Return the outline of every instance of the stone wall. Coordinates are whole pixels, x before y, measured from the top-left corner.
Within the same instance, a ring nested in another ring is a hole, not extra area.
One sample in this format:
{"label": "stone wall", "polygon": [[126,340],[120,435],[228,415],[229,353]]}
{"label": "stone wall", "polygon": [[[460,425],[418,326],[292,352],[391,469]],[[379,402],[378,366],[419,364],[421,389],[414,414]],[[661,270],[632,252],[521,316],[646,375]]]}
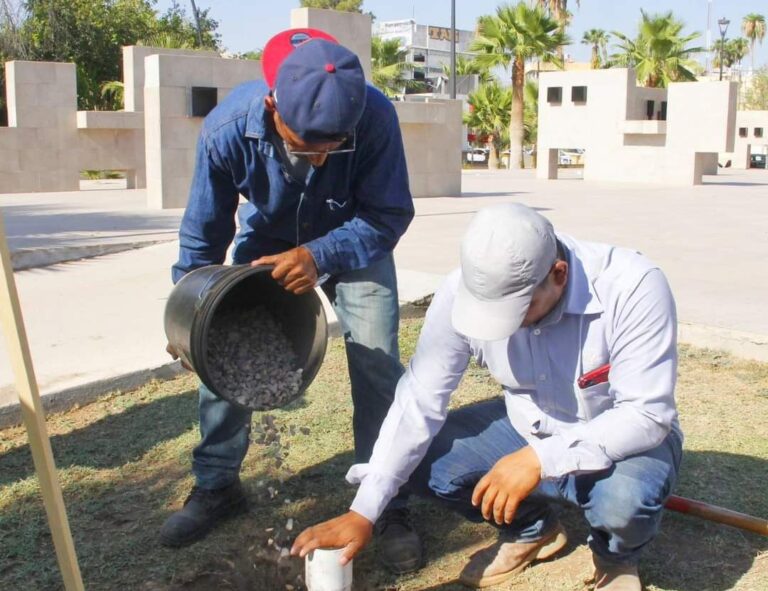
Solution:
{"label": "stone wall", "polygon": [[[78,190],[80,170],[88,169],[125,171],[130,189],[147,187],[147,204],[153,208],[178,208],[186,206],[194,165],[195,152],[202,119],[192,114],[192,92],[195,87],[214,89],[219,103],[237,84],[262,77],[260,62],[219,58],[215,53],[145,47],[127,47],[123,49],[125,111],[110,112],[77,112],[75,65],[40,62],[12,62],[6,63],[9,127],[0,129],[0,193]],[[401,123],[413,196],[459,195],[461,180],[461,148],[463,141],[460,100],[395,104]],[[296,9],[291,12],[291,27],[322,28],[358,54],[366,74],[370,78],[370,16],[315,9]]]}
{"label": "stone wall", "polygon": [[[665,90],[637,87],[634,70],[626,69],[609,69],[578,72],[547,72],[540,75],[537,178],[555,179],[558,173],[558,149],[580,148],[585,150],[583,178],[588,180],[688,185],[701,183],[703,174],[717,174],[717,154],[731,145],[735,121],[736,84],[727,82],[675,83]],[[572,88],[578,86],[586,87],[586,101],[572,101]],[[562,101],[548,101],[549,88],[561,88]],[[655,102],[653,119],[648,119],[645,104],[649,99]],[[658,118],[662,101],[666,101],[666,121]]]}

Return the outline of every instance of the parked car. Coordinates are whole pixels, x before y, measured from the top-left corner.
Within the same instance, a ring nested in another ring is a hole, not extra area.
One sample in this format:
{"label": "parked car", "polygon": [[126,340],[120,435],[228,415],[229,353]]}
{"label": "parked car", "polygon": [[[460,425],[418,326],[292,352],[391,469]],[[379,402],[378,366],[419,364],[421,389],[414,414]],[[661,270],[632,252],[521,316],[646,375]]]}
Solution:
{"label": "parked car", "polygon": [[474,148],[467,152],[466,157],[467,161],[470,162],[482,163],[488,161],[488,150],[484,148]]}
{"label": "parked car", "polygon": [[558,165],[568,165],[583,164],[583,159],[584,149],[560,149],[558,152]]}
{"label": "parked car", "polygon": [[751,158],[750,167],[753,168],[763,168],[763,169],[767,168],[767,163],[768,157],[764,154],[751,154]]}

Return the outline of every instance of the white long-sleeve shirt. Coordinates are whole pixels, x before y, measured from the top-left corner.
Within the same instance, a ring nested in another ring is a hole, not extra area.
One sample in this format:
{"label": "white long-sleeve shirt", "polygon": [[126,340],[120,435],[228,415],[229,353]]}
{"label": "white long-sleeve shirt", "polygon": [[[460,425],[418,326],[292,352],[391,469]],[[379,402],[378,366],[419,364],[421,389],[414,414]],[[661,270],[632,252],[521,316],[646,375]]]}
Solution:
{"label": "white long-sleeve shirt", "polygon": [[[462,275],[458,269],[450,274],[435,295],[428,310],[414,356],[396,388],[395,399],[382,426],[369,463],[351,466],[346,480],[360,486],[351,509],[374,522],[417,466],[446,419],[448,404],[472,356],[502,385],[509,420],[535,451],[542,465],[542,479],[606,469],[617,461],[659,445],[671,429],[679,430],[674,395],[677,366],[676,341],[677,321],[674,301],[664,274],[642,255],[632,250],[578,241],[559,233],[569,264],[567,288],[555,309],[533,326],[521,328],[509,338],[497,341],[476,341],[454,331],[451,321],[451,308]],[[577,384],[579,376],[610,362],[610,382],[581,390]]]}

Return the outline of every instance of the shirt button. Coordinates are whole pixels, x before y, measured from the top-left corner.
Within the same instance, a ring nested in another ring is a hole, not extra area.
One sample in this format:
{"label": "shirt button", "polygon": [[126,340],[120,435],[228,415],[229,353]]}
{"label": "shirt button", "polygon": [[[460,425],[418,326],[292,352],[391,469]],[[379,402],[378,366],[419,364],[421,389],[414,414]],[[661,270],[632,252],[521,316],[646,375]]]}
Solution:
{"label": "shirt button", "polygon": [[537,329],[534,329],[533,333],[535,336],[539,336],[541,334],[541,330],[539,328],[535,328]]}
{"label": "shirt button", "polygon": [[544,380],[545,382],[547,378],[546,374],[540,374],[539,376],[539,380],[543,382]]}

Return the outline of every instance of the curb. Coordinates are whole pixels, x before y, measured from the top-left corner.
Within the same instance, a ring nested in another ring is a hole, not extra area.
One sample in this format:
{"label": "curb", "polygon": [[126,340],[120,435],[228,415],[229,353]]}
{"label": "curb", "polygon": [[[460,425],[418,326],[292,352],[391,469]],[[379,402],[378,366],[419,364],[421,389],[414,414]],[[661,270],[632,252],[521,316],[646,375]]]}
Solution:
{"label": "curb", "polygon": [[[139,370],[70,387],[56,392],[52,392],[41,396],[41,403],[46,413],[61,412],[68,410],[77,405],[87,404],[112,391],[123,391],[135,389],[155,379],[166,380],[173,378],[185,371],[177,360],[153,368]],[[18,425],[22,423],[21,408],[19,402],[0,408],[0,428],[4,428]]]}
{"label": "curb", "polygon": [[55,264],[118,253],[165,243],[173,240],[147,240],[149,241],[137,242],[104,243],[80,246],[74,246],[50,248],[19,248],[11,251],[11,260],[14,271],[50,266]]}

